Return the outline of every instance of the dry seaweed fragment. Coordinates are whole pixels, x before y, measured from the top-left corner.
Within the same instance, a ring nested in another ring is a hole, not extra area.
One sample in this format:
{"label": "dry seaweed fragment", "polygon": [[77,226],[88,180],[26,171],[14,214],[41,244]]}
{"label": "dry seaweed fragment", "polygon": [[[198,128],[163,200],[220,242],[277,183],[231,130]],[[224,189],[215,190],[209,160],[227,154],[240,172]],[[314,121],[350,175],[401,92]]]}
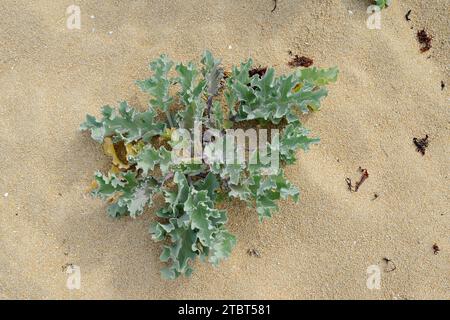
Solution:
{"label": "dry seaweed fragment", "polygon": [[349,191],[353,192],[351,191],[357,192],[362,184],[369,176],[367,169],[363,169],[360,167],[359,166],[359,170],[361,173],[362,174],[359,181],[356,182],[354,186],[353,185],[351,179],[347,177],[346,180],[346,181]]}
{"label": "dry seaweed fragment", "polygon": [[437,244],[435,243],[432,248],[433,248],[433,252],[436,256],[440,250],[441,250]]}
{"label": "dry seaweed fragment", "polygon": [[362,184],[369,176],[367,169],[362,169],[360,166],[359,169],[362,174],[359,181],[355,184],[355,192],[357,192],[359,188]]}
{"label": "dry seaweed fragment", "polygon": [[425,52],[432,48],[431,42],[433,38],[432,36],[428,35],[426,31],[423,29],[417,32],[417,38],[419,42],[422,46],[420,50],[421,52]]}
{"label": "dry seaweed fragment", "polygon": [[260,258],[261,256],[258,250],[254,249],[248,249],[247,252],[248,255],[251,256],[255,257]]}
{"label": "dry seaweed fragment", "polygon": [[428,135],[426,135],[425,138],[423,138],[419,139],[415,137],[413,138],[413,142],[416,147],[417,152],[419,152],[423,155],[421,156],[425,155],[426,148],[427,148],[429,144],[428,139]]}
{"label": "dry seaweed fragment", "polygon": [[277,6],[277,1],[279,0],[273,0],[274,4],[274,6],[272,10],[271,11],[272,13],[276,10]]}
{"label": "dry seaweed fragment", "polygon": [[443,91],[445,87],[445,85],[444,81],[441,81],[441,90]]}
{"label": "dry seaweed fragment", "polygon": [[267,70],[267,67],[263,67],[259,66],[260,67],[255,67],[249,70],[249,76],[250,78],[254,76],[256,73],[261,79],[264,76]]}
{"label": "dry seaweed fragment", "polygon": [[408,11],[405,16],[406,21],[411,21],[410,17],[409,17],[411,13],[412,10],[411,9],[409,10]]}
{"label": "dry seaweed fragment", "polygon": [[391,272],[395,270],[396,270],[396,266],[394,262],[390,259],[386,257],[385,256],[382,260],[386,263],[385,272]]}
{"label": "dry seaweed fragment", "polygon": [[66,272],[70,267],[70,269],[73,268],[74,265],[71,263],[67,263],[61,266],[62,272]]}
{"label": "dry seaweed fragment", "polygon": [[345,178],[348,188],[348,189],[351,193],[353,191],[353,187],[351,179],[347,177],[346,180]]}
{"label": "dry seaweed fragment", "polygon": [[291,67],[310,67],[313,63],[313,59],[304,56],[300,56],[296,55],[292,58],[292,60],[288,62],[288,65]]}

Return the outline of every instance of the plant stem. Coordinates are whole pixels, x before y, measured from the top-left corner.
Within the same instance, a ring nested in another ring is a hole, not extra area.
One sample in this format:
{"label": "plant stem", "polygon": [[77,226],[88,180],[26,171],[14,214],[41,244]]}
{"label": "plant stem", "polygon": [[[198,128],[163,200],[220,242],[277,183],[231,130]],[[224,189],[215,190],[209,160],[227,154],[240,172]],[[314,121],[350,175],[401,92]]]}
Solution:
{"label": "plant stem", "polygon": [[171,128],[175,127],[174,126],[173,122],[172,117],[169,110],[167,110],[165,111],[167,119],[169,123],[169,127]]}
{"label": "plant stem", "polygon": [[213,96],[209,96],[207,100],[207,114],[209,121],[210,119],[211,109],[213,102]]}

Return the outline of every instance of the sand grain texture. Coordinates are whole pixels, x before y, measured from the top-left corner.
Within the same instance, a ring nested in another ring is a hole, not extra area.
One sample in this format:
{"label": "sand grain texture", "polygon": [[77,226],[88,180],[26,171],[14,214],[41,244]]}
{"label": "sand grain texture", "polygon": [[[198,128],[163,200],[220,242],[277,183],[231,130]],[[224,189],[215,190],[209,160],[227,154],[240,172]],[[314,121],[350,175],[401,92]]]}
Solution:
{"label": "sand grain texture", "polygon": [[[0,6],[0,298],[76,299],[105,298],[201,299],[205,298],[370,299],[409,299],[450,298],[449,125],[449,1],[394,1],[394,5],[382,13],[382,30],[366,29],[367,1],[355,0],[295,1],[281,0],[272,14],[273,1],[142,1],[77,1],[82,13],[82,30],[67,30],[65,12],[71,1],[22,1],[2,0]],[[161,244],[152,242],[147,232],[152,217],[149,213],[138,219],[111,220],[106,215],[104,203],[86,196],[85,191],[96,169],[106,169],[108,163],[99,146],[77,130],[86,113],[98,115],[101,106],[127,100],[141,109],[145,108],[147,99],[132,82],[148,75],[147,63],[161,53],[167,53],[177,61],[196,59],[208,47],[228,67],[252,56],[257,64],[275,66],[279,73],[290,72],[288,51],[313,58],[317,67],[339,66],[340,74],[320,112],[305,118],[305,125],[322,138],[321,142],[287,169],[288,177],[301,189],[301,202],[281,202],[279,213],[271,220],[258,225],[255,211],[236,203],[229,206],[230,229],[238,237],[238,244],[230,259],[217,268],[196,262],[193,278],[167,282],[159,278]],[[383,257],[392,258],[398,269],[382,273],[382,290],[367,290],[367,266],[375,264],[383,267]],[[82,274],[80,290],[68,290],[62,266],[67,263],[79,264]],[[370,176],[357,193],[350,193],[345,183],[345,177],[358,178],[358,166],[368,169]],[[415,33],[425,27],[434,37],[432,49],[421,55]],[[411,139],[430,135],[430,145],[424,157],[416,152]],[[262,254],[260,258],[251,257],[245,252],[254,247]],[[431,246],[438,244],[442,250],[435,256]],[[410,8],[411,22],[403,17]],[[442,80],[448,85],[443,91],[439,86]]]}

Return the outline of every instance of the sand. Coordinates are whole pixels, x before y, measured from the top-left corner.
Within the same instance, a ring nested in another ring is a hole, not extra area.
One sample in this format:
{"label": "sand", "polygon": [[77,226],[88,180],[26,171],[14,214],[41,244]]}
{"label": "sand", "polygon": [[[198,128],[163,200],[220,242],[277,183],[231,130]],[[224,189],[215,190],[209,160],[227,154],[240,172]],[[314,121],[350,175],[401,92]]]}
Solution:
{"label": "sand", "polygon": [[[71,1],[38,0],[32,2],[5,0],[0,2],[0,248],[0,298],[39,299],[142,299],[217,299],[449,299],[450,295],[449,128],[449,18],[450,4],[449,0],[423,1],[394,1],[394,6],[382,11],[382,30],[369,30],[366,26],[368,0],[280,1],[272,14],[273,1],[257,1],[94,1],[80,0],[82,23],[80,30],[67,30],[65,12]],[[192,278],[166,282],[159,276],[161,244],[152,242],[147,230],[152,218],[151,211],[137,219],[113,220],[107,217],[104,203],[85,194],[95,169],[107,169],[108,162],[99,145],[77,130],[86,113],[98,115],[100,106],[126,100],[141,109],[145,108],[148,98],[132,83],[149,75],[147,63],[161,53],[167,53],[175,60],[197,59],[207,47],[228,67],[251,56],[258,65],[273,65],[280,74],[290,72],[288,51],[313,58],[314,65],[322,67],[339,66],[339,81],[332,86],[321,111],[305,118],[305,125],[321,137],[321,144],[300,155],[299,161],[286,169],[289,177],[301,190],[301,202],[284,201],[275,217],[259,225],[255,211],[236,202],[228,206],[231,230],[239,239],[231,257],[218,268],[197,262]],[[80,290],[69,290],[66,286],[67,275],[62,268],[67,264],[78,265],[81,271]],[[368,169],[370,177],[356,194],[348,191],[344,178],[358,179],[358,166]],[[423,27],[435,37],[430,52],[420,53],[415,33]],[[378,265],[381,271],[381,288],[370,290],[366,287],[367,267]],[[429,134],[430,144],[425,156],[417,153],[411,139]],[[383,258],[391,259],[397,268],[390,272]],[[248,256],[247,249],[257,249],[261,258]],[[432,248],[435,242],[441,250],[435,255]],[[411,21],[407,22],[404,17],[409,8]],[[441,80],[448,85],[441,91]]]}

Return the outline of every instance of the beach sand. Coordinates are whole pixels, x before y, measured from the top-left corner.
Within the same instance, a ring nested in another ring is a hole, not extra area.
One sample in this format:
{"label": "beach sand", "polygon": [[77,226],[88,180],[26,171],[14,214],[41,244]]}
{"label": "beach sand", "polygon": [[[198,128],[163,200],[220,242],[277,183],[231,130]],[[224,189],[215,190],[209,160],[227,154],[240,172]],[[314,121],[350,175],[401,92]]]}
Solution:
{"label": "beach sand", "polygon": [[[276,10],[272,13],[273,1],[181,1],[76,1],[81,9],[81,30],[66,29],[66,8],[73,2],[52,0],[26,1],[2,0],[0,5],[0,298],[39,299],[219,299],[450,299],[449,124],[449,36],[450,1],[446,0],[426,1],[396,1],[382,13],[381,30],[369,30],[366,25],[368,0],[291,1],[279,0]],[[144,111],[148,99],[133,82],[149,75],[148,63],[163,52],[178,61],[198,60],[204,49],[210,49],[227,68],[251,56],[257,65],[273,65],[279,74],[290,72],[288,51],[313,58],[315,67],[339,66],[339,80],[331,86],[320,111],[304,118],[305,125],[322,140],[307,153],[299,152],[299,162],[286,168],[287,176],[301,191],[300,202],[283,201],[275,217],[260,224],[255,211],[237,202],[229,205],[229,228],[239,239],[231,257],[217,268],[196,261],[193,277],[167,281],[160,279],[159,270],[164,266],[159,260],[161,244],[152,241],[147,229],[153,218],[150,210],[141,218],[113,220],[107,217],[104,203],[85,194],[96,169],[107,170],[109,161],[99,145],[77,130],[86,113],[99,115],[101,106],[125,100]],[[81,286],[79,290],[68,290],[66,264],[80,266]],[[358,166],[368,169],[369,177],[357,192],[349,192],[345,179],[358,180]],[[377,265],[381,271],[381,288],[370,290],[366,285],[370,265]],[[433,35],[432,49],[422,54],[415,35],[421,28]],[[424,156],[417,152],[412,140],[427,135],[431,143]],[[247,249],[257,249],[260,258],[247,255]],[[403,16],[411,9],[410,22]],[[441,250],[434,255],[433,244]],[[441,81],[448,85],[441,90]]]}

